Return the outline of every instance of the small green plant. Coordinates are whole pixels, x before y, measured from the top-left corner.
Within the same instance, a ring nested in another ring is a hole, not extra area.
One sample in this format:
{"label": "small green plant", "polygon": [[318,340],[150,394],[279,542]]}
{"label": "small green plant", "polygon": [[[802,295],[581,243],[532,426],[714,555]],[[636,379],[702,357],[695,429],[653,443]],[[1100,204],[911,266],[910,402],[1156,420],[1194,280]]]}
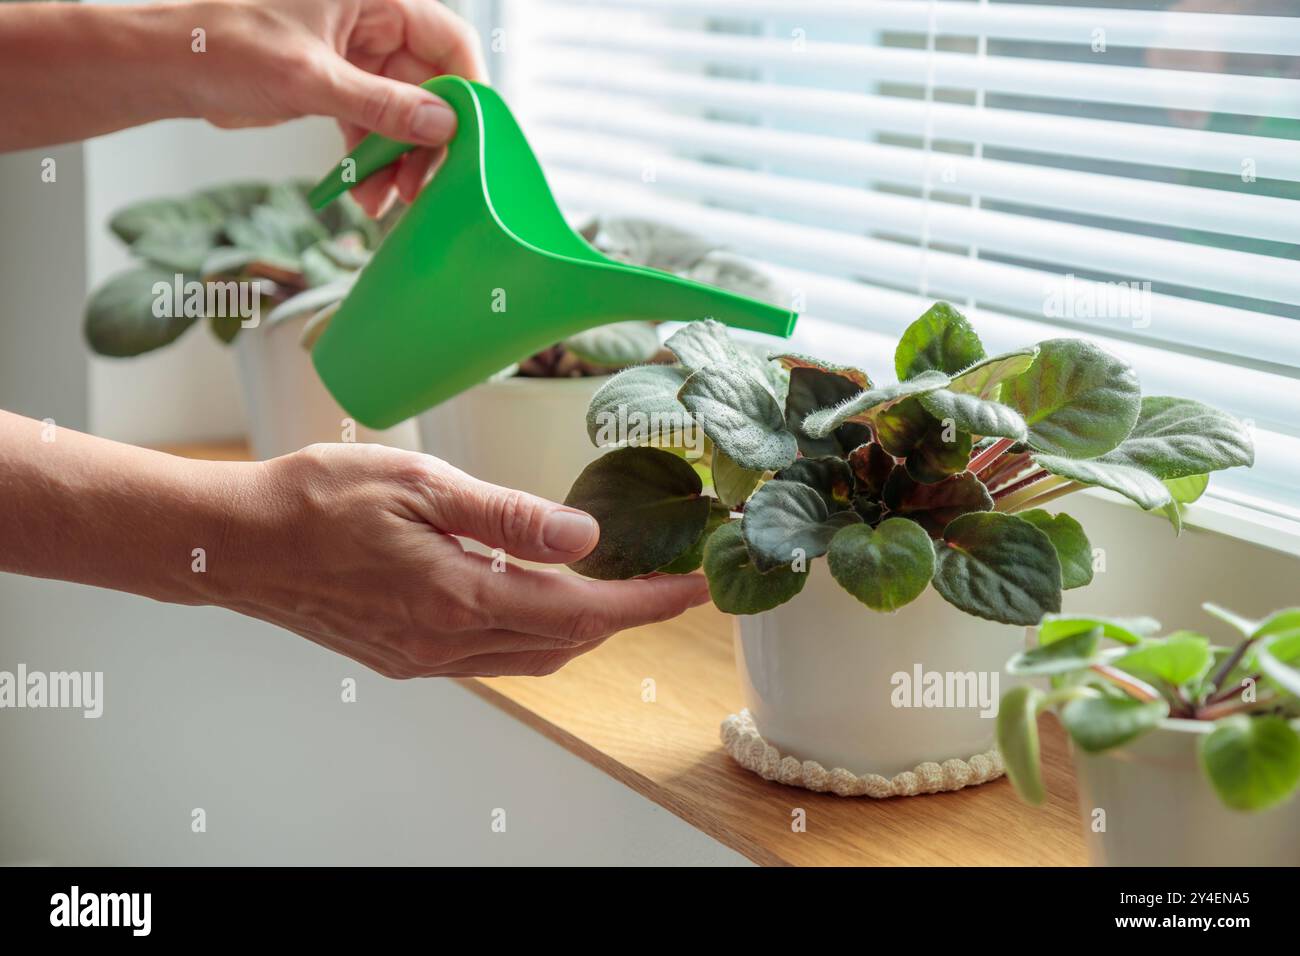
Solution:
{"label": "small green plant", "polygon": [[[1052,709],[1078,748],[1096,754],[1116,748],[1159,726],[1167,717],[1212,722],[1215,729],[1198,737],[1198,755],[1203,770],[1223,803],[1236,810],[1259,811],[1288,799],[1300,784],[1300,670],[1300,608],[1285,609],[1256,622],[1207,603],[1205,609],[1241,633],[1236,647],[1215,647],[1203,635],[1185,630],[1154,638],[1155,621],[1052,616],[1041,622],[1037,647],[1014,656],[1007,666],[1011,674],[1051,678],[1048,691],[1024,683],[1003,695],[998,716],[998,745],[1015,788],[1028,803],[1040,805],[1045,796],[1040,770],[1037,715]],[[1103,648],[1103,639],[1118,645]]]}
{"label": "small green plant", "polygon": [[139,262],[108,280],[89,298],[84,325],[87,342],[97,354],[118,357],[139,355],[170,344],[200,320],[206,320],[214,334],[228,344],[240,333],[242,319],[231,296],[241,283],[257,298],[258,314],[269,313],[306,292],[290,311],[314,310],[340,300],[393,219],[376,224],[348,197],[317,214],[306,202],[308,183],[239,182],[200,191],[190,196],[154,199],[132,204],[113,215],[108,226]]}
{"label": "small green plant", "polygon": [[688,572],[703,566],[715,605],[732,614],[756,614],[789,600],[805,586],[807,561],[826,554],[832,577],[870,609],[890,612],[916,599],[929,584],[961,611],[996,621],[1027,626],[1060,609],[1062,590],[1089,584],[1093,571],[1092,549],[1078,521],[1043,506],[1074,490],[1094,485],[1120,493],[1148,510],[1161,508],[1180,529],[1180,504],[1198,497],[1213,470],[1254,463],[1249,429],[1228,414],[1189,399],[1141,396],[1137,376],[1127,364],[1085,340],[1063,338],[989,357],[968,321],[947,303],[937,303],[905,331],[894,354],[897,383],[875,385],[865,372],[797,354],[768,355],[731,341],[722,325],[709,320],[689,324],[666,341],[677,364],[631,367],[612,378],[593,397],[586,422],[593,444],[616,447],[580,474],[566,501],[596,516],[602,531],[597,548],[573,567],[596,578],[625,578],[657,571]]}

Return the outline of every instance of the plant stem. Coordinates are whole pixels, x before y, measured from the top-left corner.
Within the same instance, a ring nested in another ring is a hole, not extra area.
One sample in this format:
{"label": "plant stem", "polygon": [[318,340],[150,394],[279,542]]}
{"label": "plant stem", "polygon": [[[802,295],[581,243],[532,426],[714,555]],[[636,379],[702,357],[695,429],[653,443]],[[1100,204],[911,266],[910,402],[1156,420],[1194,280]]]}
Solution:
{"label": "plant stem", "polygon": [[1029,497],[1028,500],[1011,501],[1004,499],[995,505],[995,510],[1007,513],[1041,507],[1047,503],[1055,499],[1082,489],[1085,485],[1054,476],[1064,484],[1050,483],[1050,491],[1047,482],[1030,487],[1026,492],[1031,496],[1036,492],[1043,492],[1035,497]]}
{"label": "plant stem", "polygon": [[[1217,692],[1206,699],[1201,706],[1210,706],[1222,703],[1238,696],[1243,689],[1240,684],[1224,689],[1219,689],[1217,684],[1215,684]],[[1249,679],[1257,683],[1262,675],[1258,674],[1253,674]]]}
{"label": "plant stem", "polygon": [[1222,689],[1222,683],[1240,662],[1253,642],[1254,638],[1246,638],[1240,642],[1229,657],[1223,663],[1213,676],[1211,680],[1216,692]]}
{"label": "plant stem", "polygon": [[987,488],[992,491],[1000,484],[1005,481],[1017,477],[1032,465],[1029,452],[1005,456],[993,465],[989,467],[979,476]]}
{"label": "plant stem", "polygon": [[1246,712],[1265,705],[1270,706],[1276,702],[1278,695],[1271,693],[1254,701],[1225,701],[1215,704],[1203,706],[1196,711],[1196,719],[1200,720],[1211,721],[1237,713]]}
{"label": "plant stem", "polygon": [[1038,469],[1020,478],[993,494],[995,501],[1019,492],[1031,485],[1039,482],[1047,478],[1049,473],[1042,469]]}
{"label": "plant stem", "polygon": [[1016,442],[1012,439],[1003,438],[997,440],[991,445],[973,457],[968,464],[968,471],[977,474],[991,464]]}
{"label": "plant stem", "polygon": [[1068,479],[1054,475],[1041,481],[1037,481],[1014,493],[1004,495],[995,501],[995,510],[1007,513],[1013,512],[1022,508],[1030,501],[1041,495],[1049,494],[1055,489],[1062,487],[1069,487],[1073,484]]}
{"label": "plant stem", "polygon": [[1123,689],[1132,696],[1142,701],[1154,701],[1162,699],[1160,694],[1156,689],[1137,678],[1107,664],[1092,664],[1089,668]]}

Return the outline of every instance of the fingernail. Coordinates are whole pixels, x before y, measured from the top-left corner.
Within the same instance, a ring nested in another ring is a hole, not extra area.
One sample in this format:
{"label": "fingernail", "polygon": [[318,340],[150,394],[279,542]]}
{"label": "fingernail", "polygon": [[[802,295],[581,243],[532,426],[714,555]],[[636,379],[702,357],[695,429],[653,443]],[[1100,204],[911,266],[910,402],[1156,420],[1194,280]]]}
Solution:
{"label": "fingernail", "polygon": [[547,518],[543,527],[543,542],[549,549],[565,552],[579,552],[586,548],[598,531],[597,522],[587,514],[575,511],[559,510],[552,512]]}
{"label": "fingernail", "polygon": [[451,139],[456,127],[456,114],[446,105],[440,101],[422,104],[415,110],[411,123],[411,130],[413,138],[432,145],[442,144]]}

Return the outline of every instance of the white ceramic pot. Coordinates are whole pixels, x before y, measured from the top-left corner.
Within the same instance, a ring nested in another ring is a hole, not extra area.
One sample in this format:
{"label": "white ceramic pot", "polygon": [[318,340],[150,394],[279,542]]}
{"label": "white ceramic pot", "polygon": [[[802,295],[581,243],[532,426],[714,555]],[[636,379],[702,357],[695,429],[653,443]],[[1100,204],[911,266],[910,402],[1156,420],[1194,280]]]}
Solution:
{"label": "white ceramic pot", "polygon": [[[949,605],[931,586],[915,601],[892,614],[874,613],[835,583],[822,558],[810,563],[809,579],[799,596],[769,612],[735,618],[735,651],[744,700],[762,737],[784,755],[818,762],[827,769],[844,768],[856,774],[875,773],[889,778],[927,761],[964,760],[994,748],[997,701],[1011,683],[1003,671],[1006,661],[1025,646],[1025,629],[974,618]],[[954,693],[919,700],[920,706],[898,706],[918,703],[916,684],[924,688],[928,673],[938,672]]]}
{"label": "white ceramic pot", "polygon": [[1156,729],[1115,750],[1094,756],[1075,749],[1075,765],[1079,782],[1079,798],[1093,865],[1119,866],[1300,866],[1300,798],[1259,813],[1244,813],[1224,807],[1199,767],[1196,752],[1199,737],[1214,728],[1207,722],[1169,719]]}
{"label": "white ceramic pot", "polygon": [[424,450],[485,481],[535,494],[552,500],[563,501],[581,470],[604,452],[589,440],[585,424],[587,407],[596,390],[608,379],[604,376],[578,378],[546,378],[514,377],[485,382],[456,396],[417,417]]}
{"label": "white ceramic pot", "polygon": [[365,443],[379,443],[410,450],[420,450],[414,419],[380,432],[354,423],[323,386],[312,364],[310,354],[298,343],[309,316],[305,314],[271,324],[263,322],[259,327],[241,330],[234,344],[243,389],[252,453],[258,459],[274,458],[314,443],[352,440]]}

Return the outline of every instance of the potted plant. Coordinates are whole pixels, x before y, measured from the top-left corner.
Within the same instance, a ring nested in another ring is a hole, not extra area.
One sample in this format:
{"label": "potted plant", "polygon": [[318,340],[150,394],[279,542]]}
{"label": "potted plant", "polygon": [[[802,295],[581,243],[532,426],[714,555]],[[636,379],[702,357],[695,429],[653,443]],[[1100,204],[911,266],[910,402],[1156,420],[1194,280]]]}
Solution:
{"label": "potted plant", "polygon": [[745,701],[761,737],[787,759],[777,777],[798,783],[801,762],[889,779],[922,766],[921,776],[900,782],[904,792],[961,786],[962,768],[938,764],[988,753],[993,743],[998,677],[1008,656],[1023,645],[1023,628],[1060,609],[1062,590],[1087,585],[1094,574],[1092,550],[1079,522],[1045,507],[1069,492],[1092,486],[1110,489],[1180,524],[1179,499],[1195,498],[1210,471],[1254,462],[1248,428],[1231,416],[1187,398],[1141,397],[1137,376],[1126,363],[1085,340],[1063,338],[989,357],[967,320],[947,303],[937,303],[903,332],[894,357],[897,382],[875,385],[866,372],[795,354],[760,357],[735,345],[715,321],[692,322],[665,342],[677,364],[630,368],[609,379],[592,398],[586,426],[594,444],[616,446],[581,472],[566,501],[595,515],[602,529],[598,547],[573,567],[590,577],[617,578],[703,568],[716,607],[735,616],[737,657]]}
{"label": "potted plant", "polygon": [[[582,412],[609,375],[626,367],[672,360],[661,344],[657,327],[651,322],[620,322],[579,333],[497,374],[487,381],[418,416],[423,448],[483,479],[557,500],[563,497],[575,474],[599,453],[591,446],[581,425]],[[671,226],[641,219],[611,218],[591,221],[577,230],[603,253],[617,259],[662,270],[769,301],[779,295],[772,280],[709,241]],[[518,426],[523,412],[531,425],[522,431]]]}
{"label": "potted plant", "polygon": [[166,346],[202,320],[223,343],[236,345],[253,452],[257,458],[273,457],[318,441],[380,441],[408,448],[417,447],[413,422],[379,433],[353,424],[318,380],[307,354],[297,344],[314,310],[340,298],[383,234],[385,225],[369,221],[349,197],[318,214],[306,204],[306,184],[241,182],[204,190],[190,196],[147,200],[122,209],[111,218],[109,228],[129,247],[138,264],[108,279],[88,300],[84,332],[92,350],[103,356],[132,357]]}
{"label": "potted plant", "polygon": [[1300,607],[1279,611],[1261,620],[1249,620],[1207,603],[1204,608],[1239,632],[1235,647],[1218,647],[1198,633],[1183,630],[1155,638],[1156,622],[1049,616],[1040,625],[1037,646],[1012,657],[1007,670],[1025,677],[1048,678],[1049,688],[1019,685],[1002,697],[997,736],[1008,774],[1021,796],[1032,805],[1044,801],[1044,788],[1040,772],[1037,715],[1051,710],[1072,739],[1080,786],[1080,801],[1094,863],[1113,865],[1300,865],[1300,802],[1293,800],[1300,778]]}

